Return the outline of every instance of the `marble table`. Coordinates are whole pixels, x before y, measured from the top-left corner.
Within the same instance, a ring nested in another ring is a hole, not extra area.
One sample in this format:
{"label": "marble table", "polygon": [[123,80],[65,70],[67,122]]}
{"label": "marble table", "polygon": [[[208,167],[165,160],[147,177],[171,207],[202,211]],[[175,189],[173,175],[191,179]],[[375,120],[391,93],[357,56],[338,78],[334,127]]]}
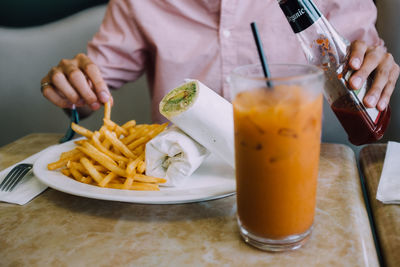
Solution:
{"label": "marble table", "polygon": [[[234,196],[212,201],[187,204],[167,205],[148,205],[96,200],[66,194],[52,189],[48,189],[29,203],[23,206],[0,202],[0,265],[11,266],[192,266],[373,266],[379,265],[361,189],[355,155],[349,147],[336,144],[322,144],[317,199],[317,207],[313,233],[304,247],[295,251],[279,253],[264,252],[247,245],[241,239],[236,222],[236,201]],[[56,142],[62,136],[55,134],[32,134],[0,148],[0,170]]]}
{"label": "marble table", "polygon": [[368,198],[371,208],[380,249],[384,265],[389,267],[393,266],[394,267],[400,266],[400,205],[390,205],[382,203],[376,199],[376,194],[381,174],[386,151],[386,144],[373,144],[364,147],[360,152],[360,164],[366,185]]}

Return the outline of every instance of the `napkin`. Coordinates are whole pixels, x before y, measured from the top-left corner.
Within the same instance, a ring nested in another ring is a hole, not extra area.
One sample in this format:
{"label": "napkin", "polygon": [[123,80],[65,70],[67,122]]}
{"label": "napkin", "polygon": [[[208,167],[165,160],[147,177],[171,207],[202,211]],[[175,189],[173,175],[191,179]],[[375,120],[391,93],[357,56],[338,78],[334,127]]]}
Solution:
{"label": "napkin", "polygon": [[386,204],[400,204],[400,147],[400,143],[396,142],[388,142],[385,158],[381,175],[377,191],[377,199]]}
{"label": "napkin", "polygon": [[146,144],[145,158],[146,164],[146,174],[150,176],[161,177],[165,178],[167,182],[160,185],[165,186],[178,186],[183,184],[186,177],[190,176],[201,164],[209,154],[209,151],[197,142],[183,132],[176,126],[173,126],[158,135]]}
{"label": "napkin", "polygon": [[[44,191],[48,187],[42,183],[34,176],[33,171],[30,171],[21,181],[14,189],[13,191],[9,192],[0,191],[0,201],[23,205],[27,203]],[[15,166],[21,163],[31,163],[33,164],[36,160],[53,146],[45,149],[7,168],[0,172],[0,184],[6,176],[11,170]]]}

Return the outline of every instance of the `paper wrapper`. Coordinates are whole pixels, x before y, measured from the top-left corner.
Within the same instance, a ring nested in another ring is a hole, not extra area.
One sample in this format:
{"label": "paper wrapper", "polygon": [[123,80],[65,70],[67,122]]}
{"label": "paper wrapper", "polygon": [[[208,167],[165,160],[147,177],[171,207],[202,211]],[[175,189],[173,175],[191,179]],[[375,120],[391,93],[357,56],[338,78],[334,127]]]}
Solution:
{"label": "paper wrapper", "polygon": [[185,80],[196,84],[196,95],[188,108],[186,108],[181,112],[170,114],[163,112],[162,107],[163,101],[160,105],[160,112],[163,115],[187,134],[214,154],[226,161],[230,166],[234,167],[234,146],[233,109],[231,103],[197,80]]}
{"label": "paper wrapper", "polygon": [[209,154],[208,150],[188,136],[176,127],[171,127],[158,135],[146,144],[146,175],[165,178],[168,181],[160,186],[178,186],[183,184],[186,177],[190,176],[201,164]]}

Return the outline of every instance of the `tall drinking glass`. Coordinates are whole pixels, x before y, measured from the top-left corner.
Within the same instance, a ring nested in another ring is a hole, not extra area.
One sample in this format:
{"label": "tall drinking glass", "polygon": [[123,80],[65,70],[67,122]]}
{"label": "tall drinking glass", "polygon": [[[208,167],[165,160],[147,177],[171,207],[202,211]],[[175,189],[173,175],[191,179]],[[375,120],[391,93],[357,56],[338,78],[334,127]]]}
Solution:
{"label": "tall drinking glass", "polygon": [[263,75],[261,65],[249,65],[240,67],[234,70],[230,77],[232,101],[234,110],[235,156],[237,191],[237,218],[241,234],[246,242],[260,249],[274,251],[290,250],[298,248],[306,241],[311,232],[314,218],[320,147],[322,107],[323,72],[318,68],[310,65],[272,64],[270,70],[272,79],[267,80]]}

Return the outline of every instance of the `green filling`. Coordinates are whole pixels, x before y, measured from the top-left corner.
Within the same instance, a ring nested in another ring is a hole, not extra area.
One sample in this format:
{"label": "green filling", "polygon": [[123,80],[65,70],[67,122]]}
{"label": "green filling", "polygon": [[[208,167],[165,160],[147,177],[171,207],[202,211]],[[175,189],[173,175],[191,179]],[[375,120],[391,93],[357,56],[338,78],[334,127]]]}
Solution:
{"label": "green filling", "polygon": [[165,115],[169,114],[171,115],[179,112],[184,110],[192,104],[193,100],[196,95],[196,82],[191,82],[178,87],[173,90],[165,96],[161,103],[161,113]]}

